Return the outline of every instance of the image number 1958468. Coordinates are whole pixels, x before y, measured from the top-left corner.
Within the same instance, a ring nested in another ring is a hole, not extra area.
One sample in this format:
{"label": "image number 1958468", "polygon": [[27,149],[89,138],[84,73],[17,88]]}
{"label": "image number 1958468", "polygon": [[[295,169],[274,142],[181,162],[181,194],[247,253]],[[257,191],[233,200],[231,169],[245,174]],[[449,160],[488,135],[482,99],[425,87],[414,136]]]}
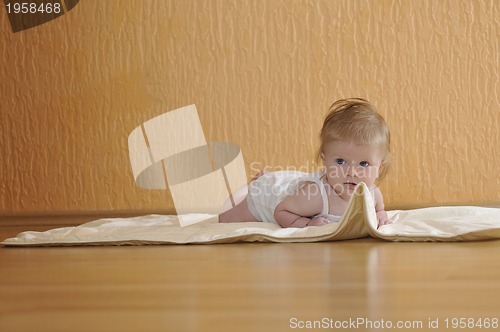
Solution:
{"label": "image number 1958468", "polygon": [[63,15],[72,9],[78,4],[79,0],[47,0],[43,1],[39,0],[24,1],[14,0],[3,0],[10,24],[13,32],[17,32],[32,28],[48,22]]}

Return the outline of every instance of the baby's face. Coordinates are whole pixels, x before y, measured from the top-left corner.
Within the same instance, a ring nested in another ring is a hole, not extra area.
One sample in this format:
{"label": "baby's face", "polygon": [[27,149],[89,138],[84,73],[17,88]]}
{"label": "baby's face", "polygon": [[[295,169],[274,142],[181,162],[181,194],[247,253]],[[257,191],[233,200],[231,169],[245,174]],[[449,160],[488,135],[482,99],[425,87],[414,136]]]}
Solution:
{"label": "baby's face", "polygon": [[357,184],[363,182],[370,188],[375,187],[375,181],[378,177],[381,164],[383,160],[381,151],[378,147],[367,145],[359,145],[345,141],[333,141],[326,145],[322,155],[323,162],[329,183],[337,193],[342,196],[346,195],[351,196]]}

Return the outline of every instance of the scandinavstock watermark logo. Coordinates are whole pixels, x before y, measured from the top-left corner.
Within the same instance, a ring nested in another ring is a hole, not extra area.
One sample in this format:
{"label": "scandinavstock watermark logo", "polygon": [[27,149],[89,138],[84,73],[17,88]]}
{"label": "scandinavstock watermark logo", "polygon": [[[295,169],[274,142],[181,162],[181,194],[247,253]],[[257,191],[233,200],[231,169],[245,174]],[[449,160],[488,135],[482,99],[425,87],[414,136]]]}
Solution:
{"label": "scandinavstock watermark logo", "polygon": [[195,105],[190,105],[160,115],[145,122],[133,130],[128,138],[129,155],[133,174],[137,185],[146,189],[170,190],[181,227],[205,221],[236,205],[239,198],[245,195],[247,179],[242,153],[238,145],[228,142],[206,142],[202,126]]}
{"label": "scandinavstock watermark logo", "polygon": [[43,1],[37,0],[26,1],[12,0],[3,0],[10,24],[13,32],[17,32],[32,28],[48,22],[63,15],[72,9],[78,4],[79,0],[47,0]]}

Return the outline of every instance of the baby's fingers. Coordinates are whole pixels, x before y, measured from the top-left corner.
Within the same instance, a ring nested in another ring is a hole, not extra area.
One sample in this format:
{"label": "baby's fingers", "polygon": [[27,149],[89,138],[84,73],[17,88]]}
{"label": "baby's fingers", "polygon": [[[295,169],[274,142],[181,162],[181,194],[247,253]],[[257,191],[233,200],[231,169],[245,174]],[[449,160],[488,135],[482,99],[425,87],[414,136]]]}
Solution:
{"label": "baby's fingers", "polygon": [[380,220],[379,219],[378,228],[382,226],[391,224],[393,223],[391,219],[387,219],[382,221]]}

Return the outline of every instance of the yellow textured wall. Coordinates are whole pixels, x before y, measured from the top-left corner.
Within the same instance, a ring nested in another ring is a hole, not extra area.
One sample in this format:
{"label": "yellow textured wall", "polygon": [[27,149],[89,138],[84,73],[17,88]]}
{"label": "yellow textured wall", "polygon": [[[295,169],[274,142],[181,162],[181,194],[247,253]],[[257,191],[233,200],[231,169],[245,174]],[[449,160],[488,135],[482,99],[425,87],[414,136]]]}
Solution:
{"label": "yellow textured wall", "polygon": [[249,175],[259,166],[311,168],[322,118],[332,102],[339,98],[358,96],[373,101],[392,129],[393,169],[382,185],[387,205],[393,208],[445,204],[500,204],[500,73],[499,68],[500,2],[496,0],[410,1],[258,0],[112,1],[82,0],[73,10],[51,22],[13,34],[4,9],[0,7],[0,154],[0,214],[57,213],[105,210],[172,211],[173,205],[168,192],[143,190],[135,186],[129,164],[127,137],[134,128],[152,117],[185,105],[196,103],[207,141],[232,141],[241,146]]}

